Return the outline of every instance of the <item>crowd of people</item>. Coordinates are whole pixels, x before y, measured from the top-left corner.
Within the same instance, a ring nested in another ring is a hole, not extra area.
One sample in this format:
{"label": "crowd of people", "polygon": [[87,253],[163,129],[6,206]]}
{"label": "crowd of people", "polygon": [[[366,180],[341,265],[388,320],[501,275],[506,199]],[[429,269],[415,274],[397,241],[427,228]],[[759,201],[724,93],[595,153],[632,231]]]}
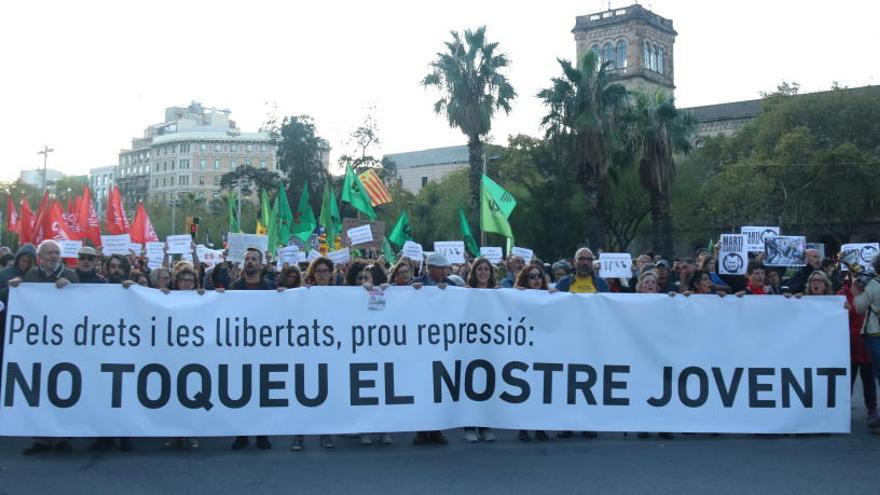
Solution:
{"label": "crowd of people", "polygon": [[[174,291],[283,290],[314,286],[361,286],[369,289],[382,286],[440,287],[456,286],[477,289],[511,289],[582,293],[625,292],[642,294],[665,293],[674,296],[708,295],[746,297],[761,295],[810,296],[845,295],[849,314],[852,384],[861,377],[871,432],[880,435],[880,417],[877,410],[876,380],[880,378],[880,278],[855,277],[841,271],[838,262],[822,258],[814,248],[806,251],[806,265],[797,269],[766,267],[760,254],[751,259],[745,276],[718,275],[717,251],[699,250],[694,257],[668,261],[649,251],[634,258],[631,278],[600,278],[597,258],[589,248],[578,248],[573,258],[547,263],[535,257],[527,261],[513,254],[497,266],[482,256],[462,264],[452,264],[439,253],[429,254],[422,263],[404,258],[389,266],[383,259],[356,259],[341,265],[321,256],[308,263],[278,266],[257,249],[246,250],[243,263],[224,261],[210,267],[200,262],[193,244],[192,261],[176,260],[166,254],[161,267],[150,270],[146,259],[139,254],[102,256],[97,249],[82,246],[74,263],[66,267],[59,244],[49,239],[37,247],[25,243],[13,254],[8,247],[0,247],[0,300],[7,304],[9,289],[23,282],[54,283],[59,289],[71,283],[119,284],[126,288],[136,284],[169,293]],[[51,451],[71,452],[71,444],[65,438],[38,438],[22,452],[27,455]],[[118,448],[127,452],[134,447],[130,438],[98,438],[88,447],[93,451]],[[464,428],[463,439],[468,442],[492,442],[497,438],[490,428],[477,426]],[[413,444],[447,444],[447,439],[441,431],[416,432]],[[351,434],[363,445],[392,443],[388,432]],[[197,438],[174,438],[165,443],[166,448],[198,449]],[[519,430],[520,441],[549,441],[548,432]],[[238,436],[230,446],[237,451],[250,445],[250,437]],[[289,449],[299,452],[306,447],[303,435],[295,435]],[[256,436],[255,445],[262,450],[273,447],[268,436]],[[319,435],[320,447],[334,448],[332,435]],[[880,255],[866,269],[880,274]],[[555,435],[562,439],[574,437],[574,432],[560,432]],[[581,432],[585,437],[595,437],[597,432]],[[671,433],[659,433],[662,438],[672,438]],[[641,438],[651,436],[647,432],[637,434]]]}

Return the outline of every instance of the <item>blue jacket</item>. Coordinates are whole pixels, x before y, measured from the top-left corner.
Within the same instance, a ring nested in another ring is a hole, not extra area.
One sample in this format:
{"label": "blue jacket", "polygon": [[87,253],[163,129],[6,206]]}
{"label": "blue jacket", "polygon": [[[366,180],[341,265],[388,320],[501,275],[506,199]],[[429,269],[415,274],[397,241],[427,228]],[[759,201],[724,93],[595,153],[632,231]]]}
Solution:
{"label": "blue jacket", "polygon": [[[559,291],[568,292],[572,283],[573,283],[576,275],[569,275],[564,277],[557,282],[556,287]],[[599,292],[610,292],[607,282],[602,278],[594,274],[593,276],[593,282]]]}

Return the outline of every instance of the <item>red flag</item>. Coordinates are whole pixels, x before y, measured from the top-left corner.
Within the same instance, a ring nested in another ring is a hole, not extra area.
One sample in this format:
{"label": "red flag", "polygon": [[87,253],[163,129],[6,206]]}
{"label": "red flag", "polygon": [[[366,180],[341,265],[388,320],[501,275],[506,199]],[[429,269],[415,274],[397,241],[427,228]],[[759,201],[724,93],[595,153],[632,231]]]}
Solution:
{"label": "red flag", "polygon": [[79,199],[79,206],[77,212],[77,224],[82,233],[82,238],[91,240],[95,247],[101,247],[101,236],[100,226],[94,205],[91,200],[91,194],[87,184],[84,188],[82,196]]}
{"label": "red flag", "polygon": [[19,217],[14,205],[14,203],[11,196],[7,196],[7,230],[12,233],[19,233]]}
{"label": "red flag", "polygon": [[131,228],[130,235],[132,242],[143,244],[147,242],[158,242],[159,240],[152,225],[149,217],[142,202],[138,204],[135,216]]}
{"label": "red flag", "polygon": [[76,212],[72,198],[68,198],[67,211],[63,212],[63,216],[66,230],[70,236],[70,240],[79,240],[83,238],[83,231],[78,226]]}
{"label": "red flag", "polygon": [[18,231],[19,235],[19,245],[31,242],[33,241],[33,229],[35,219],[28,202],[27,198],[22,197],[20,204],[20,208],[19,227]]}
{"label": "red flag", "polygon": [[115,235],[125,234],[130,232],[130,226],[127,219],[122,205],[122,201],[117,186],[114,186],[108,197],[108,202],[106,211],[105,228],[108,234]]}
{"label": "red flag", "polygon": [[45,211],[42,221],[42,225],[37,227],[37,231],[41,237],[40,242],[47,239],[62,240],[71,240],[74,236],[67,228],[67,224],[64,216],[64,212],[59,201],[55,200],[51,204]]}
{"label": "red flag", "polygon": [[44,228],[46,219],[48,215],[50,206],[49,199],[48,190],[46,190],[37,210],[33,226],[31,243],[37,245],[44,240],[52,237],[46,237],[46,233]]}

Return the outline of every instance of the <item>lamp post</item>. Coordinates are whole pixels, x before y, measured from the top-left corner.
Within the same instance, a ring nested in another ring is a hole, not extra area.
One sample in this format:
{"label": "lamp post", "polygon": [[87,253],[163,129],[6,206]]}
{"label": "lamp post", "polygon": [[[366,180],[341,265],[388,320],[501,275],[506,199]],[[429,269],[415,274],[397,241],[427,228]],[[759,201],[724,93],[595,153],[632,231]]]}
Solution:
{"label": "lamp post", "polygon": [[47,158],[49,153],[54,151],[54,149],[50,148],[46,145],[44,145],[44,149],[38,152],[38,154],[42,154],[44,159],[42,175],[42,189],[45,190],[47,186]]}

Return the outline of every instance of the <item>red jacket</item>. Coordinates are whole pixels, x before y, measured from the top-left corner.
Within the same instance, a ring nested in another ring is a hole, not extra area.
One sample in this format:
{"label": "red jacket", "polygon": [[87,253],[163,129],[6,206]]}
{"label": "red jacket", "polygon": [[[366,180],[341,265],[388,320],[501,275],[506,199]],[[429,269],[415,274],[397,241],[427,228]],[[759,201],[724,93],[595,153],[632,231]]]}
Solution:
{"label": "red jacket", "polygon": [[844,295],[850,305],[849,314],[850,345],[851,353],[851,363],[856,364],[871,364],[871,357],[864,345],[863,339],[860,334],[864,320],[864,315],[857,313],[852,305],[853,301],[853,296],[850,290],[850,286],[846,283],[837,293],[837,295]]}

